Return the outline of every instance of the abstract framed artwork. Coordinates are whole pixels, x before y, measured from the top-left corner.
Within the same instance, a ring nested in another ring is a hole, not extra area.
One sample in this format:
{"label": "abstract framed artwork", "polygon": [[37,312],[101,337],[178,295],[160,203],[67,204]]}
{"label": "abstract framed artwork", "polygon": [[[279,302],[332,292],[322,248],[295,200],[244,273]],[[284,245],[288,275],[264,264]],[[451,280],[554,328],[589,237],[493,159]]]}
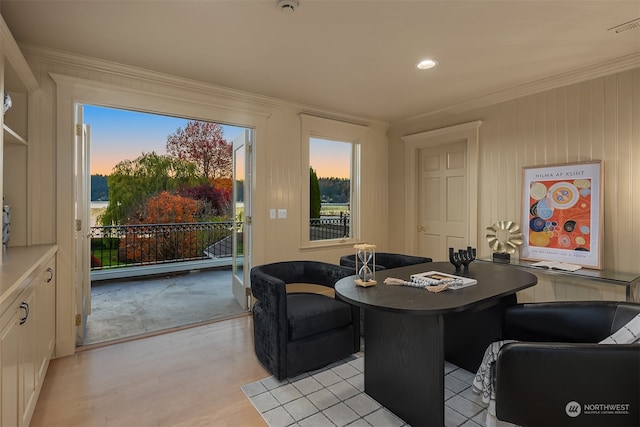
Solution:
{"label": "abstract framed artwork", "polygon": [[520,255],[521,259],[564,262],[601,270],[602,258],[602,246],[601,235],[603,222],[602,161],[585,162],[531,167],[524,167],[522,183],[523,188],[522,205],[523,242]]}

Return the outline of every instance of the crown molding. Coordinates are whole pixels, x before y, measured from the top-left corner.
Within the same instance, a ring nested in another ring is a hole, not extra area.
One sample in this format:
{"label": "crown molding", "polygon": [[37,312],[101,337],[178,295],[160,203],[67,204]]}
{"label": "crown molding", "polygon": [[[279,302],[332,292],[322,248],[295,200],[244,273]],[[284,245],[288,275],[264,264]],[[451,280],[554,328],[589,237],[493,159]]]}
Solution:
{"label": "crown molding", "polygon": [[53,64],[89,70],[149,83],[172,87],[179,90],[187,90],[207,95],[269,107],[277,107],[300,112],[366,125],[376,123],[393,128],[419,120],[430,119],[446,115],[456,114],[561,87],[640,67],[640,52],[617,58],[572,71],[555,75],[453,104],[429,112],[399,120],[392,123],[360,117],[301,104],[239,90],[151,71],[127,65],[24,43],[19,43],[20,48],[25,56],[32,56]]}
{"label": "crown molding", "polygon": [[265,108],[281,108],[296,112],[304,111],[312,114],[365,125],[378,124],[388,126],[387,122],[342,113],[328,110],[309,105],[295,103],[280,99],[185,78],[100,59],[57,50],[26,43],[19,43],[20,47],[25,56],[29,57],[55,65],[101,73],[142,82],[147,85],[154,84],[182,91],[190,91],[200,94],[258,106]]}
{"label": "crown molding", "polygon": [[555,75],[500,91],[495,92],[479,97],[441,108],[433,111],[397,121],[392,124],[393,127],[419,120],[430,119],[441,116],[455,114],[499,103],[569,85],[621,72],[640,67],[640,52],[610,60],[572,71]]}

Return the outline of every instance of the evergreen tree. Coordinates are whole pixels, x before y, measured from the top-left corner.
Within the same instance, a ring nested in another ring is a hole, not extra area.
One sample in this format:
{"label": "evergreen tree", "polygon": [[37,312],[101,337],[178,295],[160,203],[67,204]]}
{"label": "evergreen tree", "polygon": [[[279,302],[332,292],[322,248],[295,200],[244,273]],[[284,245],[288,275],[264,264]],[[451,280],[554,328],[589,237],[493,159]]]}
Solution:
{"label": "evergreen tree", "polygon": [[320,218],[321,204],[321,196],[319,183],[317,175],[315,171],[310,166],[310,218]]}

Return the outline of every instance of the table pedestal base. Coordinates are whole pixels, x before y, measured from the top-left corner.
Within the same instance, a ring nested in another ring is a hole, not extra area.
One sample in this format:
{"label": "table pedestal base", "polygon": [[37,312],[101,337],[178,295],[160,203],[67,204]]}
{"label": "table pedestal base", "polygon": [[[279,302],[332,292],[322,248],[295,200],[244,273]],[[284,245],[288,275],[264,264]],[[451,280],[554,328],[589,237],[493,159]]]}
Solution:
{"label": "table pedestal base", "polygon": [[426,426],[444,426],[444,349],[443,332],[444,328],[442,315],[410,315],[372,310],[366,310],[365,315],[365,392],[381,404],[413,427]]}

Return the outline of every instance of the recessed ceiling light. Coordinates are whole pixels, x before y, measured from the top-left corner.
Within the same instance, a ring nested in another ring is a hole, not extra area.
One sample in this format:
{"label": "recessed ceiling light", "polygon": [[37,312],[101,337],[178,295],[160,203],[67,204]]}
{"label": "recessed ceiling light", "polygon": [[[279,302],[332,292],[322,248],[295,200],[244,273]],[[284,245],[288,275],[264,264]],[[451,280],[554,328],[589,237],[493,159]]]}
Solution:
{"label": "recessed ceiling light", "polygon": [[432,68],[436,66],[437,65],[437,61],[432,59],[426,59],[421,61],[415,66],[419,69],[424,70]]}

